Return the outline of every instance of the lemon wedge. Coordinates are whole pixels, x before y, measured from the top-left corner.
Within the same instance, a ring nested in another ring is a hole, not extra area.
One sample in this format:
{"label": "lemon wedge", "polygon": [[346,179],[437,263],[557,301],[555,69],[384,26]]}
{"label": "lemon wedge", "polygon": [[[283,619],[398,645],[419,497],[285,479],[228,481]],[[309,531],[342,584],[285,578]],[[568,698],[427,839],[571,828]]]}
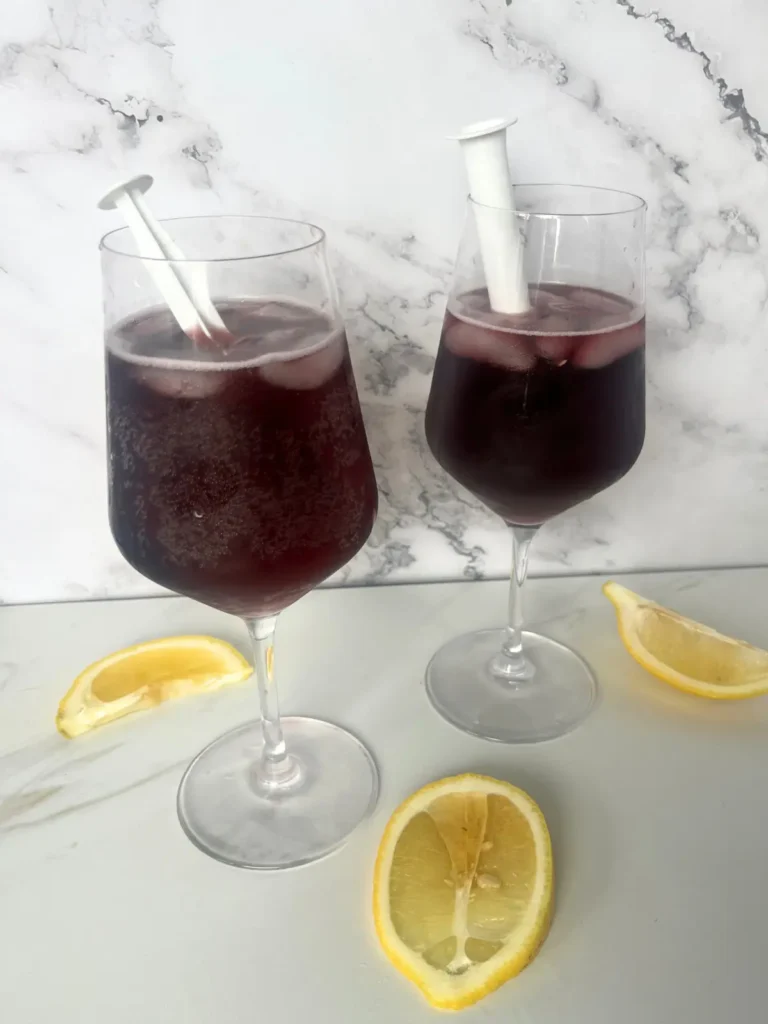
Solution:
{"label": "lemon wedge", "polygon": [[686,692],[713,699],[742,699],[768,693],[768,652],[722,634],[644,598],[614,582],[606,582],[603,591],[615,608],[620,636],[625,647],[634,659],[654,676]]}
{"label": "lemon wedge", "polygon": [[375,866],[373,904],[374,922],[382,948],[394,966],[419,987],[431,1005],[443,1009],[458,1009],[471,1005],[520,972],[536,954],[547,934],[553,905],[553,866],[549,833],[541,810],[527,794],[508,783],[472,773],[436,781],[413,794],[392,814],[381,841]]}
{"label": "lemon wedge", "polygon": [[243,681],[252,674],[252,667],[240,652],[224,641],[211,637],[194,635],[165,638],[132,646],[99,660],[80,673],[60,703],[56,719],[56,727],[66,738],[73,738],[98,726],[165,701],[194,692],[210,692],[226,685]]}

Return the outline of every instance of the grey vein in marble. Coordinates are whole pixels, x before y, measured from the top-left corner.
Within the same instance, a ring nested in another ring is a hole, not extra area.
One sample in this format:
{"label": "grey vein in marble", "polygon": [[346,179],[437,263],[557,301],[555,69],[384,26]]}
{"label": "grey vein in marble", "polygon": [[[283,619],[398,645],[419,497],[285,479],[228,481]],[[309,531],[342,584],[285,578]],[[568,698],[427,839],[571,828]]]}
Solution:
{"label": "grey vein in marble", "polygon": [[0,428],[14,442],[0,450],[0,475],[8,497],[0,507],[0,601],[149,593],[155,590],[121,561],[106,524],[97,242],[111,222],[93,208],[93,201],[115,178],[146,170],[157,177],[152,203],[159,213],[266,212],[318,220],[328,230],[382,497],[379,521],[367,548],[337,580],[379,581],[507,574],[508,542],[503,526],[444,476],[427,451],[422,418],[462,213],[464,186],[459,156],[443,138],[464,121],[511,111],[520,117],[511,139],[512,162],[528,180],[572,180],[629,189],[649,201],[649,429],[645,452],[631,474],[616,487],[546,527],[533,547],[535,572],[768,561],[765,519],[768,359],[763,340],[768,278],[760,246],[768,231],[767,78],[761,47],[768,25],[763,0],[744,0],[739,31],[730,31],[716,0],[674,0],[645,11],[642,0],[430,0],[415,7],[404,0],[368,9],[365,20],[344,0],[257,12],[235,0],[117,0],[107,9],[100,0],[30,2],[7,13],[0,31],[0,209],[7,227],[0,248],[0,289],[6,333],[13,341],[0,355]]}
{"label": "grey vein in marble", "polygon": [[638,11],[637,7],[628,0],[615,0],[616,4],[635,20],[650,20],[659,26],[663,31],[665,38],[682,51],[697,55],[702,61],[702,68],[705,78],[716,87],[719,100],[730,118],[739,120],[746,135],[753,141],[755,155],[758,160],[763,160],[768,152],[768,135],[762,129],[759,121],[747,110],[743,90],[739,88],[731,89],[723,77],[717,75],[713,69],[713,60],[705,51],[696,47],[687,31],[679,31],[670,19],[665,17],[655,10],[645,13]]}

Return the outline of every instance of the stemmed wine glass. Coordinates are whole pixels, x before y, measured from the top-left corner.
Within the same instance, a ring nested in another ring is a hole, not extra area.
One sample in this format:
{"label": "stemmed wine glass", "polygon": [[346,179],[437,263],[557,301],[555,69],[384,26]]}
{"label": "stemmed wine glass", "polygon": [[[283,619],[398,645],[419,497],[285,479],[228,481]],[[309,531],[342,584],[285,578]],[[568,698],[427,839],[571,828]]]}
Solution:
{"label": "stemmed wine glass", "polygon": [[[431,451],[445,470],[504,520],[511,530],[513,557],[507,628],[480,631],[454,639],[437,652],[427,670],[426,691],[438,712],[462,730],[487,739],[511,743],[545,740],[570,731],[589,713],[597,687],[589,667],[576,653],[550,638],[523,630],[521,598],[530,544],[541,524],[613,484],[633,466],[642,448],[645,429],[644,200],[627,193],[583,186],[535,185],[515,187],[516,209],[494,209],[470,201],[426,411],[426,434]],[[498,313],[491,307],[477,228],[477,221],[503,238],[511,220],[522,242],[530,310],[515,314]]]}
{"label": "stemmed wine glass", "polygon": [[342,566],[364,545],[376,517],[377,491],[345,334],[326,257],[324,232],[310,224],[272,217],[188,217],[164,223],[193,273],[204,276],[229,336],[191,341],[164,304],[127,228],[109,233],[101,243],[105,312],[110,521],[116,543],[129,563],[153,582],[244,619],[252,642],[262,721],[246,723],[216,740],[196,757],[182,780],[178,797],[179,819],[190,838],[207,853],[229,864],[252,868],[282,868],[315,860],[337,847],[376,803],[378,776],[370,754],[356,738],[333,724],[304,717],[279,718],[272,647],[278,614]]}

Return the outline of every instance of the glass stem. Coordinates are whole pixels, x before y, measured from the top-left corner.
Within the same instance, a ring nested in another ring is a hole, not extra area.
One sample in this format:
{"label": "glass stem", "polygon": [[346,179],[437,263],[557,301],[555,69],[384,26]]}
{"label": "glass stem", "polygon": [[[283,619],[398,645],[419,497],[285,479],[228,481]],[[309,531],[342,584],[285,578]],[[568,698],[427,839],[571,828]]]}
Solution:
{"label": "glass stem", "polygon": [[538,526],[522,526],[512,525],[512,563],[508,607],[508,622],[505,636],[501,651],[493,661],[491,668],[494,675],[512,681],[518,681],[532,678],[535,669],[525,657],[523,650],[523,613],[522,592],[527,573],[529,549],[532,540],[538,530]]}
{"label": "glass stem", "polygon": [[289,788],[298,781],[301,773],[300,765],[287,751],[281,724],[277,687],[274,677],[274,638],[277,615],[267,617],[249,618],[245,620],[253,648],[253,662],[259,697],[263,747],[259,761],[254,768],[256,786],[271,793]]}

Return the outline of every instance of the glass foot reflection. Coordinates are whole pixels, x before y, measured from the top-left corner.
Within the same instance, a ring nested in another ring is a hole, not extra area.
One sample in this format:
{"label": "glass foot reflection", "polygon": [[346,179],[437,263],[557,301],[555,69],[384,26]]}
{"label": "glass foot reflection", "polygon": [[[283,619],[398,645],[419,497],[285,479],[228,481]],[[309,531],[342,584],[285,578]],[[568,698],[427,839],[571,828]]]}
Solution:
{"label": "glass foot reflection", "polygon": [[264,747],[260,723],[248,723],[218,738],[193,759],[180,784],[177,803],[180,821],[189,838],[204,852],[230,865],[254,869],[276,869],[297,866],[319,859],[339,847],[358,824],[372,812],[378,795],[378,773],[370,753],[353,735],[334,725],[315,719],[290,717],[281,720],[285,742],[298,770],[294,783],[273,796],[261,789],[253,773]]}
{"label": "glass foot reflection", "polygon": [[524,654],[533,669],[533,678],[507,682],[491,669],[508,632],[503,629],[490,629],[460,636],[443,646],[434,656],[427,669],[426,688],[430,701],[441,716],[461,730],[484,739],[505,743],[523,743],[543,741],[561,736],[578,726],[592,709],[597,695],[597,685],[594,675],[584,660],[569,648],[549,638],[527,631],[522,633]]}

